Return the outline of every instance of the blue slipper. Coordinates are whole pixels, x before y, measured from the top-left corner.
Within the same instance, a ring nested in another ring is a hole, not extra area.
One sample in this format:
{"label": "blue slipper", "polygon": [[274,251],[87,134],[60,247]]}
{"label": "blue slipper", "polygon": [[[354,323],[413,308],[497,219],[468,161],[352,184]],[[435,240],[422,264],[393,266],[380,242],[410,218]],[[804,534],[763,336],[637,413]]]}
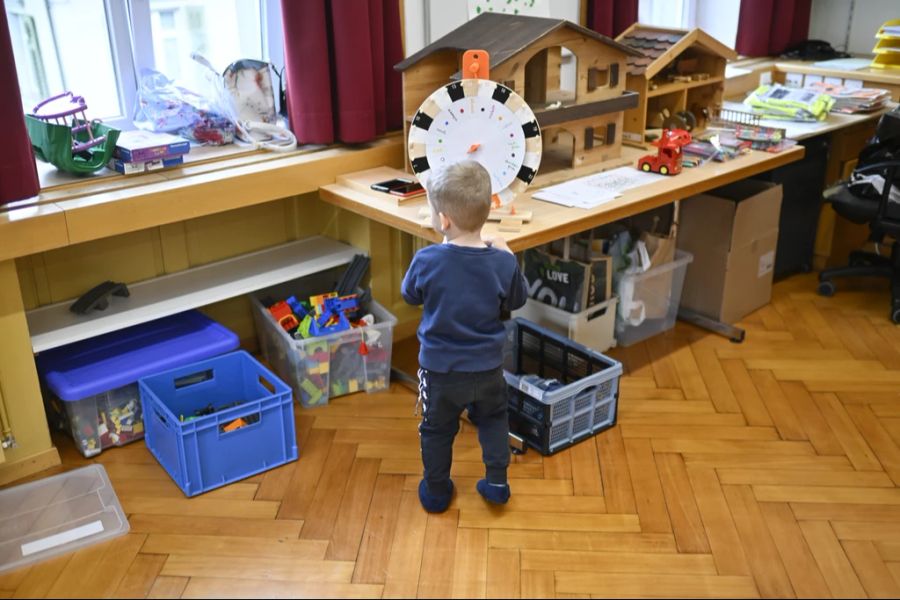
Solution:
{"label": "blue slipper", "polygon": [[424,479],[420,481],[418,491],[420,502],[424,509],[430,513],[441,513],[447,510],[452,498],[454,486],[452,480],[448,480],[448,485],[446,493],[438,495],[429,493],[427,484]]}
{"label": "blue slipper", "polygon": [[476,485],[476,489],[483,498],[489,502],[496,504],[506,504],[511,496],[510,489],[508,484],[494,484],[490,483],[485,479],[480,479]]}

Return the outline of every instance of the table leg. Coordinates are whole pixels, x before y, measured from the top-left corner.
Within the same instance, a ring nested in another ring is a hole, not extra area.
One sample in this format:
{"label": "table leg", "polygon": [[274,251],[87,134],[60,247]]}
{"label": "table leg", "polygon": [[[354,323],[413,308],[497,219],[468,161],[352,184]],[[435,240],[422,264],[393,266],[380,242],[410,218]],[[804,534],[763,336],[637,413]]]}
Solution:
{"label": "table leg", "polygon": [[744,341],[745,335],[745,330],[716,320],[705,316],[686,308],[680,307],[678,311],[678,318],[699,327],[726,337],[731,341],[735,343],[740,343]]}

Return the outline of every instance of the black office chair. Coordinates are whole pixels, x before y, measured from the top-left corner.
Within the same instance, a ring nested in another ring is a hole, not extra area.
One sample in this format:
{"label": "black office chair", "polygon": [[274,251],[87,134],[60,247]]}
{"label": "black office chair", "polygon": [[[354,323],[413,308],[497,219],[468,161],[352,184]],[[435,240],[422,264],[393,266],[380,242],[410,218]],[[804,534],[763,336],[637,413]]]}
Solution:
{"label": "black office chair", "polygon": [[875,139],[860,155],[860,162],[848,181],[841,182],[825,191],[825,200],[831,202],[836,213],[855,223],[868,223],[870,231],[869,241],[880,245],[888,235],[893,239],[890,256],[856,250],[850,254],[848,266],[826,269],[819,274],[818,293],[823,296],[831,296],[836,292],[835,277],[854,276],[872,276],[889,278],[891,285],[891,320],[895,323],[900,323],[900,162],[900,109],[895,109],[881,117]]}

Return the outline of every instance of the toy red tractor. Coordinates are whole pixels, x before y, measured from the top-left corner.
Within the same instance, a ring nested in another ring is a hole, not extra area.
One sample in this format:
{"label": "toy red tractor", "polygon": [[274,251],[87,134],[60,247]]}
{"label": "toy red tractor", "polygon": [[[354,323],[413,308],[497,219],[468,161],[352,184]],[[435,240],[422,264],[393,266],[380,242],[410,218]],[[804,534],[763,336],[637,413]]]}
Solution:
{"label": "toy red tractor", "polygon": [[647,155],[639,159],[637,167],[642,171],[659,173],[663,175],[676,175],[682,171],[682,147],[690,143],[692,139],[690,132],[680,129],[663,129],[661,137],[650,144],[658,148],[657,155]]}

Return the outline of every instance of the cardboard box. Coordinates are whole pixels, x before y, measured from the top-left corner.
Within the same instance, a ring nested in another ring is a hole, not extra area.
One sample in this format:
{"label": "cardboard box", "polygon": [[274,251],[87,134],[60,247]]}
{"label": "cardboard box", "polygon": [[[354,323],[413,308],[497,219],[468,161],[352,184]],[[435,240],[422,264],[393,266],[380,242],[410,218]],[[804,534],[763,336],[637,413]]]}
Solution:
{"label": "cardboard box", "polygon": [[608,299],[611,295],[612,275],[611,257],[605,256],[594,258],[589,262],[566,260],[539,249],[530,249],[525,251],[525,265],[524,274],[528,283],[529,297],[572,313],[580,312],[591,306]]}
{"label": "cardboard box", "polygon": [[726,323],[733,323],[770,302],[782,195],[782,186],[768,182],[746,179],[682,201],[677,246],[694,254],[694,264],[687,272],[681,299],[681,306]]}

